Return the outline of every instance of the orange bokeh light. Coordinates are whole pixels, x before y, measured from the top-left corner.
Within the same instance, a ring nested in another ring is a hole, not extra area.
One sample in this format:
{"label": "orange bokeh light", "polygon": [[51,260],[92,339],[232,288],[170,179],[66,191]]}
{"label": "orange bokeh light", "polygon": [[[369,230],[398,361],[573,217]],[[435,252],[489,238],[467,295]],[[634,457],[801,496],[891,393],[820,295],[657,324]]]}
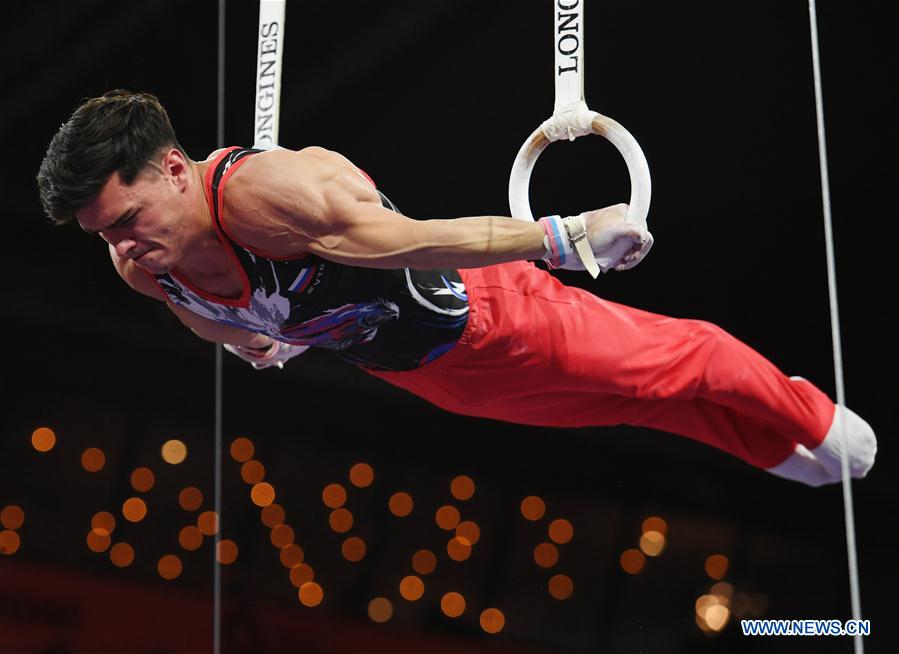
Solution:
{"label": "orange bokeh light", "polygon": [[303,563],[304,555],[303,549],[294,543],[283,548],[281,548],[279,556],[282,565],[288,568],[292,568]]}
{"label": "orange bokeh light", "polygon": [[558,544],[566,544],[572,540],[574,531],[572,524],[568,520],[562,519],[556,519],[551,522],[548,529],[548,534],[551,540]]}
{"label": "orange bokeh light", "polygon": [[342,507],[346,500],[347,496],[346,491],[342,485],[335,483],[333,483],[326,486],[322,492],[322,501],[328,508],[335,509]]}
{"label": "orange bokeh light", "polygon": [[471,521],[462,521],[456,528],[456,536],[470,545],[476,544],[480,538],[480,530],[477,524]]}
{"label": "orange bokeh light", "polygon": [[0,531],[0,553],[7,555],[12,555],[21,547],[21,540],[19,536],[15,531],[9,530]]}
{"label": "orange bokeh light", "polygon": [[123,503],[122,512],[125,518],[131,522],[138,522],[146,517],[147,511],[147,506],[145,501],[140,498],[133,497],[128,499]]}
{"label": "orange bokeh light", "polygon": [[104,467],[106,459],[105,458],[105,454],[98,448],[88,448],[82,453],[81,460],[81,464],[84,469],[89,472],[98,472]]}
{"label": "orange bokeh light", "polygon": [[229,539],[224,539],[217,544],[216,557],[218,561],[224,565],[228,565],[234,563],[238,556],[238,548],[235,542]]}
{"label": "orange bokeh light", "polygon": [[534,560],[540,567],[549,568],[555,565],[558,561],[559,554],[556,546],[550,543],[541,543],[535,547],[533,555]]}
{"label": "orange bokeh light", "polygon": [[393,614],[393,608],[392,604],[388,599],[381,597],[376,597],[369,602],[368,607],[368,614],[371,620],[378,623],[383,623],[389,621]]}
{"label": "orange bokeh light", "polygon": [[389,508],[392,514],[398,517],[406,517],[412,512],[414,504],[411,495],[405,492],[397,492],[390,497],[389,502]]}
{"label": "orange bokeh light", "polygon": [[280,549],[294,543],[295,535],[293,528],[283,523],[273,528],[270,535],[271,544]]}
{"label": "orange bokeh light", "polygon": [[190,525],[180,529],[178,541],[182,548],[188,551],[195,551],[201,547],[203,540],[203,534],[196,526]]}
{"label": "orange bokeh light", "polygon": [[323,599],[323,590],[320,585],[315,582],[307,582],[300,587],[299,592],[299,597],[300,601],[304,606],[311,607],[319,606]]}
{"label": "orange bokeh light", "polygon": [[626,573],[634,575],[639,574],[643,569],[646,560],[644,554],[638,549],[628,549],[621,554],[620,559],[620,564],[622,568]]}
{"label": "orange bokeh light", "polygon": [[131,475],[130,482],[135,491],[140,492],[147,492],[155,485],[155,475],[149,468],[141,467],[134,470]]}
{"label": "orange bokeh light", "polygon": [[470,556],[472,551],[471,545],[464,539],[457,537],[453,537],[448,541],[447,548],[447,555],[453,560],[459,562],[467,560]]}
{"label": "orange bokeh light", "polygon": [[527,520],[536,521],[543,517],[546,509],[544,501],[540,497],[534,496],[528,496],[521,502],[520,509],[522,514]]}
{"label": "orange bokeh light", "polygon": [[338,533],[344,533],[350,530],[353,524],[353,516],[351,512],[344,508],[340,508],[332,511],[329,517],[329,523],[332,530]]}
{"label": "orange bokeh light", "polygon": [[561,600],[567,599],[572,595],[574,586],[573,582],[569,576],[562,574],[555,575],[548,581],[548,589],[551,596],[556,599]]}
{"label": "orange bokeh light", "polygon": [[475,494],[475,483],[469,476],[461,475],[456,477],[451,481],[450,488],[451,493],[455,499],[462,501],[470,499]]}
{"label": "orange bokeh light", "polygon": [[251,500],[258,506],[262,507],[270,505],[275,500],[275,490],[268,482],[261,482],[254,485],[251,490]]}
{"label": "orange bokeh light", "polygon": [[480,625],[485,632],[493,634],[500,632],[504,628],[505,620],[503,613],[499,610],[494,608],[488,608],[481,613],[480,620]]}
{"label": "orange bokeh light", "polygon": [[361,538],[355,537],[350,537],[343,541],[341,549],[345,559],[351,562],[356,562],[360,561],[364,558],[366,551],[366,544]]}
{"label": "orange bokeh light", "polygon": [[291,567],[289,575],[291,582],[295,587],[299,588],[304,584],[314,580],[314,570],[307,563],[299,563]]}
{"label": "orange bokeh light", "polygon": [[181,561],[177,556],[169,554],[171,555],[165,555],[158,561],[157,569],[160,576],[168,580],[172,580],[180,576],[183,568]]}
{"label": "orange bokeh light", "polygon": [[412,567],[418,574],[425,575],[432,573],[436,567],[437,563],[437,557],[429,550],[419,550],[412,556]]}
{"label": "orange bokeh light", "polygon": [[435,515],[435,520],[440,528],[448,531],[456,528],[460,521],[461,516],[458,509],[450,505],[440,506]]}
{"label": "orange bokeh light", "polygon": [[241,467],[241,477],[245,483],[252,485],[263,481],[265,474],[265,468],[263,464],[257,460],[251,460],[244,463]]}
{"label": "orange bokeh light", "polygon": [[50,451],[56,445],[56,436],[54,431],[47,427],[40,427],[33,431],[31,438],[31,443],[35,450],[44,453]]}
{"label": "orange bokeh light", "polygon": [[7,529],[14,530],[19,529],[25,521],[25,515],[23,510],[20,506],[14,505],[9,505],[0,510],[0,524]]}
{"label": "orange bokeh light", "polygon": [[122,542],[114,544],[110,550],[110,561],[116,566],[121,568],[126,567],[132,563],[134,559],[134,549],[127,543]]}
{"label": "orange bokeh light", "polygon": [[102,511],[97,513],[92,517],[91,526],[93,530],[102,535],[111,535],[115,528],[116,522],[114,517],[110,512]]}
{"label": "orange bokeh light", "polygon": [[667,531],[667,523],[661,517],[655,516],[651,516],[643,521],[642,526],[642,532],[655,531],[660,533],[664,536]]}
{"label": "orange bokeh light", "polygon": [[230,454],[235,461],[242,463],[249,461],[253,457],[255,450],[254,446],[251,440],[247,438],[241,437],[234,440],[230,447]]}
{"label": "orange bokeh light", "polygon": [[707,557],[705,564],[705,570],[709,577],[717,581],[722,579],[727,572],[729,565],[729,561],[726,556],[719,554],[715,554]]}
{"label": "orange bokeh light", "polygon": [[349,478],[352,484],[359,488],[364,488],[369,486],[373,483],[374,477],[374,472],[372,467],[366,463],[357,463],[350,468]]}
{"label": "orange bokeh light", "polygon": [[86,540],[88,548],[92,551],[98,553],[104,552],[109,548],[111,539],[108,533],[101,533],[95,530],[91,530],[87,535]]}
{"label": "orange bokeh light", "polygon": [[401,596],[408,601],[415,601],[421,598],[424,593],[424,582],[418,577],[410,574],[402,579],[399,586]]}
{"label": "orange bokeh light", "polygon": [[193,512],[197,510],[202,506],[203,496],[200,490],[195,487],[185,487],[179,494],[179,504],[184,510]]}
{"label": "orange bokeh light", "polygon": [[182,463],[186,459],[187,453],[187,446],[181,441],[176,439],[172,439],[165,442],[161,449],[161,455],[164,461],[170,464],[175,465]]}
{"label": "orange bokeh light", "polygon": [[261,519],[264,525],[272,529],[279,525],[284,523],[286,516],[283,507],[276,503],[273,503],[262,508],[261,513]]}
{"label": "orange bokeh light", "polygon": [[460,594],[456,592],[447,592],[441,599],[441,609],[443,613],[449,617],[454,618],[461,616],[465,612],[466,604],[464,597]]}
{"label": "orange bokeh light", "polygon": [[197,517],[197,527],[202,534],[206,536],[212,536],[216,534],[219,528],[219,523],[217,514],[213,511],[204,511]]}

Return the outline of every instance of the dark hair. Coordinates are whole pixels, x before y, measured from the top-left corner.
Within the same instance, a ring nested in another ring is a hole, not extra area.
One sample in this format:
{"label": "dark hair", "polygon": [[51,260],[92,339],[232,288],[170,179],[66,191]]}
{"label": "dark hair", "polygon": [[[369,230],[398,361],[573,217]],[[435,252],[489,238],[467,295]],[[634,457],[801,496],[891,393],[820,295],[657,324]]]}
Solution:
{"label": "dark hair", "polygon": [[114,90],[84,102],[60,128],[51,140],[37,176],[41,202],[45,213],[53,223],[60,225],[73,221],[75,213],[97,195],[111,176],[118,171],[124,185],[131,184],[157,152],[166,147],[174,147],[187,156],[178,142],[167,113],[155,96],[147,93],[134,93],[123,90]]}

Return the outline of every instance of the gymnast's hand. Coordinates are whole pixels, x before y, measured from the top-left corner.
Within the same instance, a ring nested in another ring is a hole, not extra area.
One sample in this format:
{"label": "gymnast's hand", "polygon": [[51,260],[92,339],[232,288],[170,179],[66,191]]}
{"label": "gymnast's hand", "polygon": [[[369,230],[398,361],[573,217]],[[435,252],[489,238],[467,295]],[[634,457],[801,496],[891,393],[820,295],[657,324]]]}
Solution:
{"label": "gymnast's hand", "polygon": [[605,272],[613,268],[620,271],[635,267],[649,252],[653,244],[653,238],[645,223],[630,222],[627,216],[628,204],[618,204],[609,207],[580,214],[584,221],[587,232],[588,241],[600,267]]}
{"label": "gymnast's hand", "polygon": [[225,344],[224,348],[231,353],[250,363],[254,369],[259,370],[274,367],[281,369],[287,360],[304,352],[309,347],[289,344],[272,339],[272,344],[266,349],[259,349],[236,345]]}

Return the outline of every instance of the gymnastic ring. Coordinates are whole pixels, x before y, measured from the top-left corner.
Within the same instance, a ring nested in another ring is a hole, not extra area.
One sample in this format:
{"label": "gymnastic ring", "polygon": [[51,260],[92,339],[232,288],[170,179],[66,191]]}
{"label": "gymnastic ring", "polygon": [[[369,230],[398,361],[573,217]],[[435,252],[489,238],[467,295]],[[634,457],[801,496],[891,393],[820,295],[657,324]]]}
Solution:
{"label": "gymnastic ring", "polygon": [[[604,137],[613,144],[623,157],[627,165],[630,178],[631,192],[627,220],[645,225],[651,199],[651,180],[647,161],[636,139],[617,121],[595,112],[592,113],[591,130],[593,134]],[[509,185],[509,197],[511,216],[521,220],[534,221],[529,202],[529,184],[532,170],[537,159],[544,149],[552,142],[541,125],[523,144],[513,164]]]}

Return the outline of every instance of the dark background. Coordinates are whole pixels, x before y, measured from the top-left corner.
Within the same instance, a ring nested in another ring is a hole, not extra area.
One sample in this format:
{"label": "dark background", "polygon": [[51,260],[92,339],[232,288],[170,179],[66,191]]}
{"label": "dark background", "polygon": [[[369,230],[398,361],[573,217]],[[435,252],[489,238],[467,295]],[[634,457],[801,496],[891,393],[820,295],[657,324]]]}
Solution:
{"label": "dark background", "polygon": [[[631,428],[547,431],[455,417],[312,351],[280,370],[256,373],[230,355],[225,362],[224,438],[251,437],[326,594],[314,610],[300,605],[231,459],[225,455],[223,531],[241,547],[237,563],[224,569],[224,652],[504,651],[581,652],[849,652],[850,638],[743,638],[734,619],[717,635],[704,634],[694,622],[694,601],[711,586],[702,564],[714,552],[731,558],[727,579],[738,591],[765,595],[764,618],[850,618],[841,488],[812,489],[767,475],[712,449],[669,435]],[[110,267],[104,244],[71,226],[52,228],[41,215],[33,179],[51,135],[83,99],[117,87],[155,92],[167,108],[184,147],[198,161],[216,147],[217,2],[4,2],[0,46],[0,135],[7,151],[3,159],[3,414],[0,507],[16,503],[27,512],[18,553],[0,557],[0,642],[8,651],[79,652],[91,607],[119,607],[130,619],[109,621],[116,652],[212,650],[212,549],[178,553],[177,532],[188,521],[174,499],[181,487],[194,483],[212,498],[214,347],[191,336],[162,306],[129,292]],[[834,386],[807,6],[803,2],[673,3],[590,1],[586,14],[586,97],[589,106],[622,122],[640,141],[652,170],[654,251],[635,271],[598,278],[562,272],[560,278],[610,299],[668,315],[712,320],[759,350],[789,374],[805,375],[833,396]],[[280,141],[289,148],[318,144],[340,152],[365,169],[407,214],[422,219],[507,213],[507,174],[520,144],[553,109],[551,3],[457,2],[291,3],[288,8]],[[892,234],[897,212],[897,30],[884,2],[822,3],[819,18],[847,402],[879,433],[878,462],[866,480],[853,484],[863,616],[873,622],[867,652],[898,652],[896,519],[897,350],[892,327],[898,275]],[[609,143],[588,137],[550,147],[539,160],[530,189],[534,213],[574,213],[628,199],[627,171]],[[227,3],[226,143],[250,146],[257,3]],[[146,522],[121,527],[138,552],[134,565],[121,571],[83,545],[93,512],[116,509],[129,494],[129,472],[141,464],[158,474]],[[460,508],[484,533],[470,561],[458,565],[441,554],[447,537],[430,519],[458,473],[474,477],[478,493]],[[319,494],[332,481],[345,484],[368,555],[358,565],[343,561]],[[621,572],[618,555],[637,544],[643,518],[659,514],[669,522],[668,549],[635,577]],[[412,552],[423,546],[442,557],[421,601],[408,603],[396,591]],[[530,553],[554,517],[571,519],[576,534],[552,572],[534,566]],[[417,499],[414,516],[402,522],[386,512],[386,498],[404,489]],[[28,443],[33,428],[52,425],[60,440],[54,452],[39,457]],[[440,614],[439,597],[452,588],[465,594],[470,608],[456,621]],[[160,443],[175,436],[188,443],[189,459],[177,468],[161,462]],[[375,466],[376,483],[365,491],[348,486],[346,472],[358,460]],[[159,579],[154,562],[169,551],[182,555],[185,571],[175,582]],[[576,592],[565,602],[549,598],[545,582],[554,571],[571,575]],[[503,610],[507,627],[496,637],[481,632],[477,615],[489,605]],[[517,504],[532,493],[547,500],[547,520],[524,522]],[[368,620],[365,605],[377,595],[393,601],[394,618],[382,626]],[[108,465],[94,476],[79,468],[81,450],[103,447]],[[128,637],[151,623],[155,641]],[[177,607],[193,601],[199,618]]]}

